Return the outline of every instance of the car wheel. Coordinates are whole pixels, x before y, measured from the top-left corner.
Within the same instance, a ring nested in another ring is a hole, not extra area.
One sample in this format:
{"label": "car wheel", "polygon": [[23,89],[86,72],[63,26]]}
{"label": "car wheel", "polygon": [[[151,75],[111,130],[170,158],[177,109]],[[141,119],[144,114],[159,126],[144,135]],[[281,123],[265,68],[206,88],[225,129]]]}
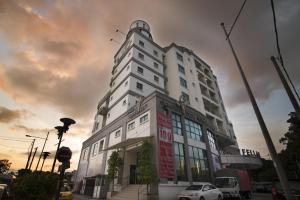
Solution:
{"label": "car wheel", "polygon": [[220,194],[217,199],[218,200],[222,200],[222,196]]}

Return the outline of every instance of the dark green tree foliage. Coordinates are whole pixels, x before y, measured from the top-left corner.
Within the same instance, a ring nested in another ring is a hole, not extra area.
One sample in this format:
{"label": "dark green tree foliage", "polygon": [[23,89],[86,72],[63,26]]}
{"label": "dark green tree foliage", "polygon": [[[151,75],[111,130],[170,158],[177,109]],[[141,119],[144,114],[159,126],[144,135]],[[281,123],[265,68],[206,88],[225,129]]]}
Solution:
{"label": "dark green tree foliage", "polygon": [[271,182],[275,179],[277,179],[277,176],[276,171],[273,164],[273,161],[264,159],[262,157],[261,161],[262,160],[263,165],[261,168],[252,170],[249,170],[250,175],[253,180],[253,181],[262,182]]}
{"label": "dark green tree foliage", "polygon": [[147,186],[154,181],[156,177],[155,174],[155,168],[152,162],[152,158],[153,150],[152,144],[147,140],[145,140],[142,145],[141,148],[139,155],[139,162],[137,168],[139,175],[140,183],[145,184],[147,184]]}
{"label": "dark green tree foliage", "polygon": [[287,120],[288,123],[290,123],[288,132],[278,141],[286,146],[286,147],[279,155],[283,165],[286,170],[287,173],[289,178],[300,178],[300,121],[297,116],[295,112],[292,112],[288,115],[290,115],[290,119]]}
{"label": "dark green tree foliage", "polygon": [[5,159],[1,159],[0,162],[0,174],[4,174],[5,173],[10,169],[11,163],[10,164],[9,160]]}
{"label": "dark green tree foliage", "polygon": [[58,176],[49,172],[35,172],[31,173],[23,174],[23,176],[18,176],[15,181],[12,191],[15,197],[15,199],[26,200],[52,200],[54,196],[57,184]]}
{"label": "dark green tree foliage", "polygon": [[111,184],[114,185],[114,180],[117,176],[117,174],[119,171],[123,163],[123,162],[120,156],[119,157],[119,152],[117,151],[113,151],[108,161],[108,181],[113,183]]}

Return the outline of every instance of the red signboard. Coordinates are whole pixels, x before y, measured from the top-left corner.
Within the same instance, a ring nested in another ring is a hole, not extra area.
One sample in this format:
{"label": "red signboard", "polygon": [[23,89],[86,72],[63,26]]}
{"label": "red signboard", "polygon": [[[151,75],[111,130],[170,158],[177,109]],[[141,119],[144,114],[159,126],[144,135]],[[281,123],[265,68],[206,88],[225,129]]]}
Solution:
{"label": "red signboard", "polygon": [[161,113],[158,113],[157,115],[158,129],[158,133],[160,157],[159,161],[160,163],[160,177],[163,178],[175,178],[175,164],[173,148],[173,140],[172,127],[172,123],[170,118]]}

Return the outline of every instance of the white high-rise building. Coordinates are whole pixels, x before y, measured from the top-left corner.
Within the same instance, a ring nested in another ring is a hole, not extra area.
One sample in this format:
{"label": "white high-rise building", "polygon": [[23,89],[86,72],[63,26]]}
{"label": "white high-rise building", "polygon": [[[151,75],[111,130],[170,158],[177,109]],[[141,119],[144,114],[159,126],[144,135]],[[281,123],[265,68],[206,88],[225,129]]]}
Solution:
{"label": "white high-rise building", "polygon": [[[151,157],[157,175],[155,184],[151,185],[151,199],[176,199],[176,193],[191,183],[202,181],[212,181],[215,171],[223,167],[244,165],[247,159],[251,161],[253,165],[260,165],[250,157],[237,160],[239,151],[232,125],[228,120],[216,77],[213,73],[211,67],[190,50],[174,43],[166,47],[162,47],[155,43],[152,38],[149,25],[145,21],[137,20],[132,23],[125,40],[115,55],[109,92],[98,103],[94,126],[90,138],[83,142],[78,168],[75,186],[76,190],[83,194],[92,196],[96,198],[106,198],[109,185],[106,181],[106,176],[108,172],[108,161],[113,151],[117,151],[124,162],[115,181],[115,188],[120,193],[111,199],[124,199],[125,192],[127,199],[143,199],[140,195],[138,198],[135,194],[144,195],[139,186],[140,182],[138,169],[141,151],[141,146],[145,140],[150,141],[153,146],[153,151]],[[222,160],[223,154],[229,155]]]}
{"label": "white high-rise building", "polygon": [[160,92],[178,100],[182,98],[186,100],[189,106],[206,115],[209,120],[217,127],[219,131],[235,140],[235,137],[231,122],[228,119],[219,88],[216,77],[213,73],[211,67],[190,50],[174,43],[167,47],[161,47],[154,42],[150,31],[150,27],[145,21],[137,20],[132,23],[129,31],[124,42],[114,57],[114,63],[110,85],[110,90],[99,103],[98,108],[98,112],[95,117],[95,124],[92,132],[93,134],[106,125],[112,122],[138,102],[140,97],[146,97],[154,91]]}

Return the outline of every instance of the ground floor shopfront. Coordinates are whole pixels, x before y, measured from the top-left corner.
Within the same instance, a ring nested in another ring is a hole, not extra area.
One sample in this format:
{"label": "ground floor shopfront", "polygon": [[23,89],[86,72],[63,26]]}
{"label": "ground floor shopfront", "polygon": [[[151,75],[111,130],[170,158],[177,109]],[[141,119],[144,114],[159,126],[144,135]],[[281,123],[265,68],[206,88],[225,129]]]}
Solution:
{"label": "ground floor shopfront", "polygon": [[104,195],[109,189],[109,185],[106,180],[106,176],[108,167],[107,162],[110,156],[113,151],[118,151],[120,156],[123,160],[123,165],[115,181],[115,190],[121,190],[129,185],[140,184],[139,173],[138,169],[139,163],[140,148],[144,140],[151,141],[153,148],[151,159],[156,171],[155,184],[151,185],[151,192],[157,198],[164,199],[168,199],[188,185],[193,183],[205,181],[213,182],[214,172],[221,167],[217,135],[224,134],[218,131],[214,125],[201,113],[187,106],[183,108],[177,101],[165,95],[156,92],[141,101],[139,105],[134,107],[84,142],[79,162],[76,183],[78,190],[83,194],[89,195],[98,198]]}

